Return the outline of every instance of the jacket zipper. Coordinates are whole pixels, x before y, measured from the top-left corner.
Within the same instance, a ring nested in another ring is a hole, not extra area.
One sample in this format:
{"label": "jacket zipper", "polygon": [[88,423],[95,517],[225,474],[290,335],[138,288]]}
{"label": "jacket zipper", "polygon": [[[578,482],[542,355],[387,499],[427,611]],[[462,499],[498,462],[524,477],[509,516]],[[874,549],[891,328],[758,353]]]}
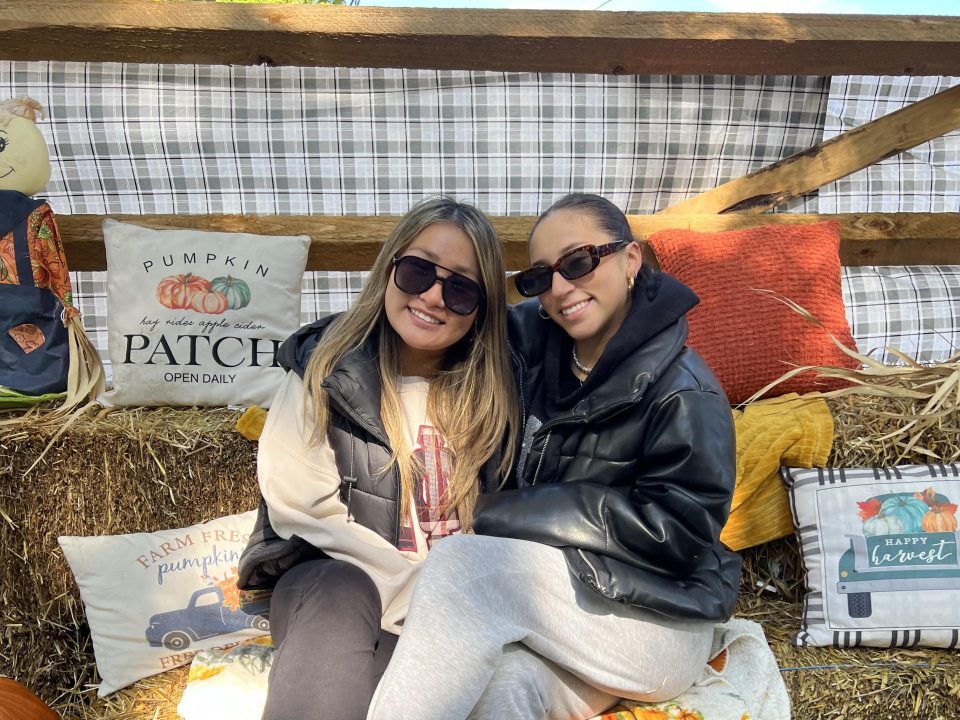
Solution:
{"label": "jacket zipper", "polygon": [[538,464],[533,477],[531,485],[535,485],[544,461],[545,456],[552,432],[551,430],[547,434],[542,447]]}
{"label": "jacket zipper", "polygon": [[401,508],[403,499],[401,496],[402,490],[401,486],[399,469],[394,462],[393,471],[397,498],[393,540],[394,547],[399,546],[399,538],[401,527]]}
{"label": "jacket zipper", "polygon": [[358,483],[355,471],[355,450],[356,438],[353,432],[351,432],[351,447],[350,470],[349,476],[342,478],[342,482],[347,483],[347,500],[346,504],[347,522],[349,523],[354,521],[351,511],[352,490]]}
{"label": "jacket zipper", "polygon": [[[337,393],[331,392],[331,388],[326,387],[328,398],[336,401],[337,409],[348,417],[357,425],[367,431],[379,441],[385,448],[389,449],[389,444],[378,428],[367,422]],[[401,515],[401,486],[399,472],[394,463],[393,471],[397,499],[393,538],[393,545],[397,546],[399,542]],[[350,504],[353,487],[358,484],[354,470],[353,445],[351,451],[351,476],[341,480],[347,484],[347,516],[348,522],[352,522],[353,518],[350,512]],[[355,437],[351,432],[351,441],[355,443]]]}
{"label": "jacket zipper", "polygon": [[516,364],[518,374],[517,385],[519,395],[520,407],[520,417],[522,418],[521,437],[525,432],[528,418],[524,392],[524,366],[523,359],[515,352],[511,350],[511,356]]}
{"label": "jacket zipper", "polygon": [[605,596],[607,595],[607,588],[600,585],[599,580],[599,575],[595,567],[586,556],[582,549],[576,549],[593,574],[593,583],[587,582],[602,594]]}

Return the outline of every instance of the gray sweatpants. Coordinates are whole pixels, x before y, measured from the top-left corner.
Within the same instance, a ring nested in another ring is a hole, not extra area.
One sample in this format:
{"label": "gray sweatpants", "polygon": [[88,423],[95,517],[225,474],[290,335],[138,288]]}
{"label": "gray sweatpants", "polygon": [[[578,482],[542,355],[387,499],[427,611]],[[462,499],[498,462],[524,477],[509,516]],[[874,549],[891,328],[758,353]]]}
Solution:
{"label": "gray sweatpants", "polygon": [[434,545],[423,568],[395,653],[374,695],[366,720],[495,720],[586,719],[612,706],[618,697],[651,701],[669,700],[688,688],[698,677],[707,660],[712,640],[713,623],[670,621],[640,609],[607,600],[570,575],[560,549],[520,540],[468,535],[447,537]]}

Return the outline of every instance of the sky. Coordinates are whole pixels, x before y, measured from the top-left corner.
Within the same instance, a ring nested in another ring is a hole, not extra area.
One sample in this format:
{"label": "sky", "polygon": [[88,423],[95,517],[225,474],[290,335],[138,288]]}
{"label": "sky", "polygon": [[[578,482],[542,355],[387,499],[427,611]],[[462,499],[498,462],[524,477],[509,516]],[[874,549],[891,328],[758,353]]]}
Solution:
{"label": "sky", "polygon": [[713,12],[850,13],[861,14],[960,15],[960,2],[955,0],[829,0],[709,0],[360,0],[360,6],[405,7],[445,7],[579,10],[634,11],[690,11]]}

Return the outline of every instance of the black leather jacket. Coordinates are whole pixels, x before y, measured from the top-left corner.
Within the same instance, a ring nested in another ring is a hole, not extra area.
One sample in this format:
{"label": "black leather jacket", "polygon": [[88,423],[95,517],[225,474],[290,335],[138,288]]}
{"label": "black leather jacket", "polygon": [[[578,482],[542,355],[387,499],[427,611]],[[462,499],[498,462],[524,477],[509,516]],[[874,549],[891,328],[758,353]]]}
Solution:
{"label": "black leather jacket", "polygon": [[479,498],[475,520],[476,533],[533,540],[563,549],[572,574],[604,596],[675,618],[723,621],[731,615],[737,596],[740,559],[721,545],[719,536],[728,514],[735,478],[735,445],[731,409],[719,384],[700,357],[685,345],[687,330],[684,315],[698,300],[690,289],[668,276],[643,272],[640,277],[627,318],[582,386],[569,370],[571,339],[554,323],[540,319],[536,302],[518,305],[510,311],[511,343],[521,369],[518,381],[526,421],[523,441],[510,489]]}
{"label": "black leather jacket", "polygon": [[[356,522],[372,530],[394,545],[398,544],[400,516],[399,476],[391,462],[391,452],[380,414],[381,387],[377,340],[374,336],[361,348],[346,355],[322,383],[330,402],[331,420],[327,436],[341,477],[340,498]],[[326,557],[322,551],[297,536],[286,539],[278,536],[270,524],[266,503],[261,499],[255,528],[239,562],[238,587],[248,590],[273,587],[281,575],[296,564],[312,559]],[[302,328],[284,342],[277,355],[282,366],[303,376],[310,356],[325,330],[336,316],[330,316]],[[499,479],[496,474],[499,457],[485,465],[482,488],[496,489]],[[389,465],[391,471],[382,472]]]}

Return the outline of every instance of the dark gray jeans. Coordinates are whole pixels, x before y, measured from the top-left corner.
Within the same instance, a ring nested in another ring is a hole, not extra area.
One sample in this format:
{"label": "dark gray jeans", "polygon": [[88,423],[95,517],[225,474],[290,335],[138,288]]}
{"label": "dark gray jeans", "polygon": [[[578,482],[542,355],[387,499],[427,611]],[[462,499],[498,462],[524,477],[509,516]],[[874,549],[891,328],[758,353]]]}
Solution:
{"label": "dark gray jeans", "polygon": [[274,656],[263,720],[354,720],[363,720],[377,684],[389,661],[398,638],[380,629],[381,603],[376,586],[364,571],[346,562],[330,559],[320,559],[297,565],[282,576],[273,592],[270,614],[271,633],[276,650]]}

